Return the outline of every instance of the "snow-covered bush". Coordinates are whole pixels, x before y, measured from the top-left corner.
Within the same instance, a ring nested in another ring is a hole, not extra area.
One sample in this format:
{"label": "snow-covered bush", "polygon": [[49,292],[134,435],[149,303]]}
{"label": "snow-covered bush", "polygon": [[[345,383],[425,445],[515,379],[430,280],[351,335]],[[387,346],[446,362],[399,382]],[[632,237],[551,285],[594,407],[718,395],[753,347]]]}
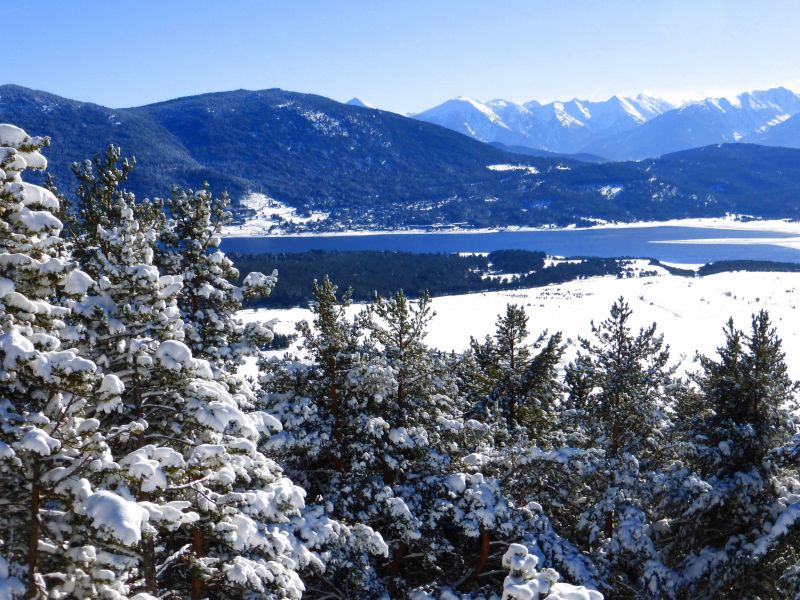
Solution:
{"label": "snow-covered bush", "polygon": [[537,570],[538,558],[535,554],[530,554],[526,546],[519,544],[511,544],[503,557],[503,566],[509,569],[509,573],[504,582],[502,600],[537,600],[541,598],[545,600],[602,600],[603,596],[597,591],[561,582],[558,572],[552,569]]}

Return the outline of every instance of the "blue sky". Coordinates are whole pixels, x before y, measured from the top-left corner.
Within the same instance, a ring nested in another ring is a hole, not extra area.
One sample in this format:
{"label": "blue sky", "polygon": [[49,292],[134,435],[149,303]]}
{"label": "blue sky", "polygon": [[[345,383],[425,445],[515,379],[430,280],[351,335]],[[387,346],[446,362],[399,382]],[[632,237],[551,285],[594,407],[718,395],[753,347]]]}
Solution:
{"label": "blue sky", "polygon": [[677,97],[700,97],[787,84],[800,90],[800,0],[535,0],[521,1],[431,0],[314,1],[164,0],[20,0],[5,3],[3,83],[14,83],[119,108],[208,91],[277,88],[316,93],[344,101],[355,95],[379,107],[402,112],[417,112],[460,94],[486,100],[501,97],[509,100],[602,99],[614,94],[646,92]]}

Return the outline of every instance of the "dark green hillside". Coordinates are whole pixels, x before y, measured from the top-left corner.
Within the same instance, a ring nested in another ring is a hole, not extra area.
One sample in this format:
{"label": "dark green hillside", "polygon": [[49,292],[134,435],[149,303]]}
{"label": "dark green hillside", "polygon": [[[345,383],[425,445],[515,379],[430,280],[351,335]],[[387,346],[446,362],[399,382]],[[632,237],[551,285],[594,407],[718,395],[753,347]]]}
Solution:
{"label": "dark green hillside", "polygon": [[[389,204],[395,213],[399,206],[414,204],[427,212],[454,197],[469,199],[497,195],[519,197],[525,190],[525,181],[517,175],[511,180],[486,169],[487,164],[517,162],[521,158],[440,127],[412,120],[393,113],[346,105],[319,96],[274,90],[253,92],[240,90],[178,99],[131,110],[136,113],[150,118],[177,138],[199,162],[221,172],[246,174],[254,191],[263,191],[292,205],[345,213],[356,218],[368,215],[383,222]],[[553,161],[525,157],[523,162],[547,169]]]}
{"label": "dark green hillside", "polygon": [[721,208],[728,212],[748,214],[768,218],[799,217],[800,213],[800,150],[740,143],[715,145],[665,155],[659,159],[644,161],[641,165],[659,179],[669,181],[685,192],[700,197],[708,209],[718,214]]}
{"label": "dark green hillside", "polygon": [[628,221],[723,215],[730,212],[770,217],[800,218],[800,150],[742,144],[714,146],[681,152],[642,162],[592,163],[561,156],[526,156],[477,141],[444,128],[388,112],[343,104],[318,96],[277,90],[224,92],[176,99],[139,108],[112,109],[10,85],[0,86],[0,122],[14,123],[37,135],[50,135],[54,143],[47,150],[57,185],[68,195],[74,186],[68,165],[102,151],[110,143],[122,146],[124,155],[138,158],[129,186],[138,196],[168,195],[173,185],[196,188],[207,180],[215,192],[229,191],[242,221],[250,215],[237,204],[247,192],[262,192],[301,210],[322,210],[331,218],[312,227],[331,230],[350,229],[462,226],[477,227],[586,223],[594,219]]}
{"label": "dark green hillside", "polygon": [[163,195],[168,193],[174,183],[196,185],[204,179],[235,192],[246,187],[240,184],[237,188],[235,177],[216,175],[192,157],[179,140],[146,116],[123,110],[111,109],[94,104],[74,101],[51,94],[12,85],[0,86],[0,121],[15,124],[32,133],[51,136],[52,144],[45,151],[50,164],[47,172],[54,176],[59,186],[68,191],[73,186],[70,165],[74,162],[84,160],[101,151],[109,144],[120,145],[127,156],[136,156],[138,165],[131,177],[130,186],[140,195]]}

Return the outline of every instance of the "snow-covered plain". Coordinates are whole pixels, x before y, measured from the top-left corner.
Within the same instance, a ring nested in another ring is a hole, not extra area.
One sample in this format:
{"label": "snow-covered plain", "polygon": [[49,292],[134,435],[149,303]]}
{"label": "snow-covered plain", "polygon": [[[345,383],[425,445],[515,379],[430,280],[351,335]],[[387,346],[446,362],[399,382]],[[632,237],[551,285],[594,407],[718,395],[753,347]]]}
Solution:
{"label": "snow-covered plain", "polygon": [[[439,349],[461,351],[468,347],[471,335],[479,339],[494,332],[497,317],[510,302],[523,305],[529,317],[529,328],[532,338],[544,329],[563,332],[564,340],[590,336],[590,321],[599,322],[605,318],[613,301],[622,295],[633,309],[632,323],[637,327],[649,325],[655,321],[671,348],[672,361],[680,364],[679,371],[691,371],[697,368],[695,353],[712,354],[723,341],[722,328],[728,317],[733,317],[736,325],[745,331],[749,329],[751,315],[762,308],[767,309],[782,340],[790,375],[800,380],[800,273],[762,273],[734,272],[695,278],[673,276],[661,271],[658,275],[623,279],[607,276],[530,289],[440,297],[432,300],[436,315],[429,325],[428,344]],[[277,319],[276,332],[293,333],[295,321],[313,318],[308,309],[295,308],[283,310],[242,311],[244,320]],[[349,308],[353,315],[363,307],[356,305]],[[573,356],[576,347],[572,344],[566,358]],[[253,366],[248,364],[248,371],[253,373]]]}

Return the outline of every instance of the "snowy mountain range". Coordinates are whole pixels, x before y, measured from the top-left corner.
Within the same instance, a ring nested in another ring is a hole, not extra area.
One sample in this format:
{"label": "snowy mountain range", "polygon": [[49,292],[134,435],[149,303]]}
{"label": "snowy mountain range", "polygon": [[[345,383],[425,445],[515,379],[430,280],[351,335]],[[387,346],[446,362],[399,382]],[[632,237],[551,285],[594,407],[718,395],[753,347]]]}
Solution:
{"label": "snowy mountain range", "polygon": [[501,99],[483,102],[460,96],[412,117],[446,127],[482,141],[563,153],[588,153],[615,160],[639,159],[660,156],[667,153],[718,143],[743,142],[800,147],[800,121],[792,118],[800,113],[800,96],[785,88],[780,87],[762,91],[746,92],[732,98],[708,98],[678,106],[666,100],[641,94],[635,97],[616,96],[601,102],[577,100],[540,104],[537,100],[519,104]]}

